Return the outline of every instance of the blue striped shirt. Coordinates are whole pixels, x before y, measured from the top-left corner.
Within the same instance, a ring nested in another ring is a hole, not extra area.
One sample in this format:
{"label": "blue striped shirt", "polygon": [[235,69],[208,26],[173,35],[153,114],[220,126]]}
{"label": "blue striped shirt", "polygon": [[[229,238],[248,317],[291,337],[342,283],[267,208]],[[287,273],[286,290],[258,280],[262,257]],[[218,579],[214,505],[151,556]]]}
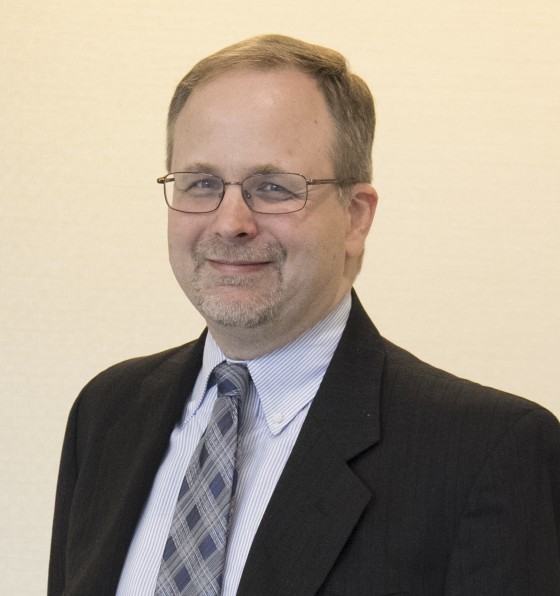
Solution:
{"label": "blue striped shirt", "polygon": [[[328,316],[289,345],[270,354],[246,362],[253,382],[249,394],[242,404],[237,468],[238,481],[227,549],[222,596],[235,596],[250,547],[268,503],[302,426],[311,403],[317,391],[344,329],[350,310],[350,295]],[[164,547],[167,539],[181,483],[191,456],[209,421],[217,393],[216,386],[208,387],[208,381],[214,368],[227,358],[209,333],[204,347],[203,364],[181,420],[171,434],[168,451],[155,478],[153,486],[129,549],[118,587],[117,596],[153,596]]]}

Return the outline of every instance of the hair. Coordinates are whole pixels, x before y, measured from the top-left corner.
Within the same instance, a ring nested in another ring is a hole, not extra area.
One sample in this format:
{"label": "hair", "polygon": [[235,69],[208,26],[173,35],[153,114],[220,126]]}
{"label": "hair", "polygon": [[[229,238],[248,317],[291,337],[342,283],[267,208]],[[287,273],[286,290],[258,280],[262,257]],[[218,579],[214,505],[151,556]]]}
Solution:
{"label": "hair", "polygon": [[375,112],[373,99],[367,84],[351,71],[345,57],[331,49],[282,35],[269,34],[253,37],[227,47],[205,58],[196,64],[178,84],[169,107],[167,126],[167,167],[170,171],[173,148],[173,134],[176,121],[184,105],[196,87],[226,72],[234,70],[270,70],[278,68],[293,67],[316,80],[323,94],[334,124],[334,142],[330,149],[336,178],[342,181],[361,182],[371,182],[372,164],[371,156],[375,125]]}

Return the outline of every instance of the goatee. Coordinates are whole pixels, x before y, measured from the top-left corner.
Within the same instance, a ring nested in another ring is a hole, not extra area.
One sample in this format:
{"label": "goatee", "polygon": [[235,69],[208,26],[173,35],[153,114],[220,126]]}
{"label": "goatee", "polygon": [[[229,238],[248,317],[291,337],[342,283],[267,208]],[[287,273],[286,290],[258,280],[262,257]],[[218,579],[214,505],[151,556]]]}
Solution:
{"label": "goatee", "polygon": [[[204,318],[224,327],[236,327],[253,328],[278,320],[283,294],[283,266],[287,257],[286,249],[279,243],[251,244],[240,246],[225,245],[215,238],[200,242],[194,249],[193,256],[195,267],[192,283],[191,300]],[[262,279],[229,275],[220,275],[209,270],[208,260],[232,262],[245,262],[266,263],[276,271],[276,283],[270,282],[263,286]],[[219,288],[246,288],[249,290],[242,296],[235,296],[219,289]],[[254,292],[249,291],[251,287],[255,288]]]}

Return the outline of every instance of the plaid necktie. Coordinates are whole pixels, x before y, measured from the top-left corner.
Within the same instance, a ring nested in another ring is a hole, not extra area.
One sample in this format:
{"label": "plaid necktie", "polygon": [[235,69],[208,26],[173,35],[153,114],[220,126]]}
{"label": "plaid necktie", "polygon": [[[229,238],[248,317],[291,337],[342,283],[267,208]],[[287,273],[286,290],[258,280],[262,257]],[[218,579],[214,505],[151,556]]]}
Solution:
{"label": "plaid necktie", "polygon": [[239,400],[246,395],[250,376],[245,365],[222,363],[215,368],[213,373],[217,381],[217,398],[208,427],[198,444],[191,459],[179,493],[178,501],[165,548],[155,591],[155,596],[215,596],[220,594],[225,555],[230,506],[235,488],[235,468],[238,437],[238,414]]}

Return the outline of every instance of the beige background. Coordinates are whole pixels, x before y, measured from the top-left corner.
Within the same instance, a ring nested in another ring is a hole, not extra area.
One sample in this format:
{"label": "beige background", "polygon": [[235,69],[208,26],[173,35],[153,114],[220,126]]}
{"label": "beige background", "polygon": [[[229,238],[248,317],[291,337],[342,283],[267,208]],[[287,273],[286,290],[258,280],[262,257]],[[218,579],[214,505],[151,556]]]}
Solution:
{"label": "beige background", "polygon": [[1,255],[0,366],[2,497],[0,504],[0,593],[24,595],[44,594],[56,471],[67,413],[81,386],[98,371],[116,361],[180,344],[198,334],[203,324],[179,290],[167,265],[165,232],[166,210],[155,177],[163,173],[164,116],[174,85],[195,60],[231,42],[262,32],[286,33],[340,49],[372,87],[377,103],[379,122],[375,153],[375,181],[381,200],[358,290],[382,333],[432,363],[462,376],[533,398],[560,414],[558,346],[560,183],[560,4],[555,0],[360,0],[355,2],[288,0],[265,7],[261,0],[198,2],[145,0],[102,2],[17,0],[0,0],[0,123]]}

